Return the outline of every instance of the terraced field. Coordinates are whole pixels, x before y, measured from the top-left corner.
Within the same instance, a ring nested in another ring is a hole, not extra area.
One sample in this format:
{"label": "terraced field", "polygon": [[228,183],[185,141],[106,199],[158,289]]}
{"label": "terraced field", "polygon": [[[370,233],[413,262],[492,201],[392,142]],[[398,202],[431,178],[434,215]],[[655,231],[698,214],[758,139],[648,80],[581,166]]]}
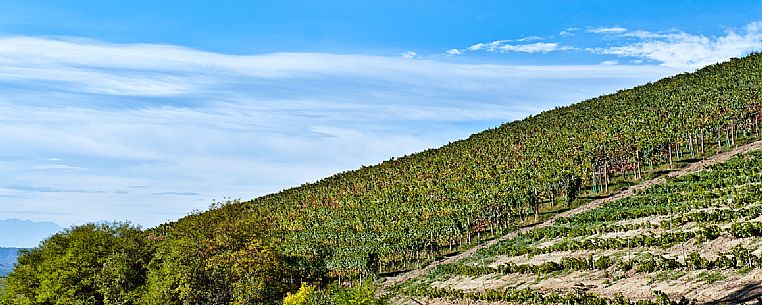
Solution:
{"label": "terraced field", "polygon": [[392,300],[398,303],[423,304],[521,303],[544,304],[600,304],[735,303],[758,302],[757,295],[762,294],[762,168],[762,152],[754,151],[731,159],[694,174],[667,178],[666,182],[638,190],[632,195],[568,217],[558,217],[548,225],[524,232],[480,249],[470,256],[438,265],[429,269],[427,274],[395,286],[392,290],[400,295]]}

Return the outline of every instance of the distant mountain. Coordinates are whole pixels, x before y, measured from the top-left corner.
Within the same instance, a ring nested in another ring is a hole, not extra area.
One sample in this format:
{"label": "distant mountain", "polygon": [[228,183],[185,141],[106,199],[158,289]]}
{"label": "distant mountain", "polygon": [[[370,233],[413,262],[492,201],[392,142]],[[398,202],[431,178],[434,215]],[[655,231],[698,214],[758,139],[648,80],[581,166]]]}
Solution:
{"label": "distant mountain", "polygon": [[[52,222],[36,222],[27,220],[9,219],[4,220],[0,220],[0,247],[6,247],[27,248],[36,246],[41,241],[53,234],[62,230],[63,228]],[[1,253],[0,258],[2,258]]]}
{"label": "distant mountain", "polygon": [[0,248],[0,276],[4,276],[8,274],[13,268],[17,260],[19,248]]}

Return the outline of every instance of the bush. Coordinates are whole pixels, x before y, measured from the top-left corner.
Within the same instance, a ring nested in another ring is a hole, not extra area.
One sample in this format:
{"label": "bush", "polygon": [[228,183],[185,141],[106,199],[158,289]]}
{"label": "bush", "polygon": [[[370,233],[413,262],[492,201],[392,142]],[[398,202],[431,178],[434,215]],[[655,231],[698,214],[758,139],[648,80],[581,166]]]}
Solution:
{"label": "bush", "polygon": [[384,300],[375,297],[377,287],[371,282],[365,282],[365,283],[348,288],[343,288],[331,291],[332,296],[331,300],[331,304],[340,305],[381,305],[386,304]]}
{"label": "bush", "polygon": [[376,286],[371,282],[367,282],[360,284],[356,284],[351,287],[344,287],[335,283],[323,289],[319,289],[312,285],[303,283],[300,289],[295,293],[288,293],[283,301],[283,305],[382,305],[386,303],[383,299],[376,298]]}
{"label": "bush", "polygon": [[613,263],[609,256],[603,256],[598,258],[595,262],[595,268],[599,270],[604,270],[608,268],[613,265]]}
{"label": "bush", "polygon": [[686,263],[688,267],[695,270],[698,269],[707,269],[709,266],[709,261],[706,259],[701,257],[699,253],[697,252],[691,252],[686,259]]}
{"label": "bush", "polygon": [[314,304],[313,300],[316,296],[315,287],[306,283],[302,283],[302,285],[298,291],[294,295],[289,292],[283,301],[283,305],[305,305]]}

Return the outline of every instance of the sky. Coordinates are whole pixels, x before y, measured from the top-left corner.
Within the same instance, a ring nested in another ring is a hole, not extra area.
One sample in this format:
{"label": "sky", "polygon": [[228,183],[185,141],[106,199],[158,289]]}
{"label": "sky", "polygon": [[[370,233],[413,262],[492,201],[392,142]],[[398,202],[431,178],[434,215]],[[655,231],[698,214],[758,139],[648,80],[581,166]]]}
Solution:
{"label": "sky", "polygon": [[[480,131],[536,113],[744,55],[762,49],[762,1],[430,1],[116,1],[0,1],[0,219],[14,219],[66,226],[119,219],[150,227],[207,208],[212,201],[233,198],[249,199],[385,160],[442,145]],[[0,244],[29,247],[45,236],[19,236],[25,229],[0,231]]]}

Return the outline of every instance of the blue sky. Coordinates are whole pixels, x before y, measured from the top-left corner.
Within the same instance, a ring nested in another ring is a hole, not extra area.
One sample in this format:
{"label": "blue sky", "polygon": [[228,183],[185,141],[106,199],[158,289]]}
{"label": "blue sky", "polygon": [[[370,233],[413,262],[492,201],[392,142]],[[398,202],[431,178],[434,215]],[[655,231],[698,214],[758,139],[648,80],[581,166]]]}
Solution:
{"label": "blue sky", "polygon": [[[225,197],[248,199],[347,170],[437,146],[499,124],[550,109],[762,49],[762,3],[755,1],[357,1],[220,1],[206,3],[181,1],[0,1],[0,218],[55,222],[62,226],[107,220],[128,220],[147,226],[175,219]],[[0,231],[0,247],[9,238]],[[40,237],[28,237],[31,246]]]}

